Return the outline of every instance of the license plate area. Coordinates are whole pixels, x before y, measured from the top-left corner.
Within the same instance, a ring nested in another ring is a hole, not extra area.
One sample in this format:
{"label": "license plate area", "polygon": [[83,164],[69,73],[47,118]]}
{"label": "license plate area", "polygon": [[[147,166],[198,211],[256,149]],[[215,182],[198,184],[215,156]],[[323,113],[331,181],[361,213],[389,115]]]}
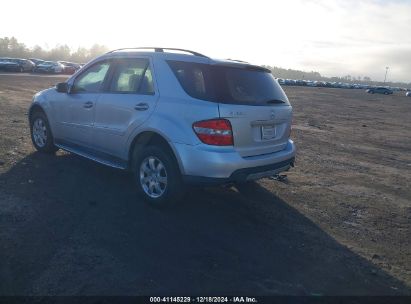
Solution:
{"label": "license plate area", "polygon": [[268,140],[272,139],[276,137],[276,127],[273,125],[262,125],[261,128],[261,139],[264,140]]}

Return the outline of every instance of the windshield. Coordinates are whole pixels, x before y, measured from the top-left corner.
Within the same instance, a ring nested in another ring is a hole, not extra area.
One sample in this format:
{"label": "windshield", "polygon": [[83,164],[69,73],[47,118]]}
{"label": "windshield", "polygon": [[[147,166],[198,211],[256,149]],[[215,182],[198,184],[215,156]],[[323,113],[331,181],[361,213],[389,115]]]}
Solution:
{"label": "windshield", "polygon": [[265,105],[277,103],[283,103],[288,104],[288,100],[280,86],[272,75],[265,70],[251,67],[249,68],[244,66],[238,67],[234,67],[219,65],[214,65],[177,61],[167,61],[184,90],[192,97],[204,100],[222,103],[253,105]]}

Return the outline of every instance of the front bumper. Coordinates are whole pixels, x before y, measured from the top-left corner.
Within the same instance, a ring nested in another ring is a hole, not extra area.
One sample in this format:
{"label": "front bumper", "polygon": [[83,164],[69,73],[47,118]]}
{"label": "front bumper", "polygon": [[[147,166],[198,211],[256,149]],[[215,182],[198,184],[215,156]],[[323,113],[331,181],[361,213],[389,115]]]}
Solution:
{"label": "front bumper", "polygon": [[185,181],[195,183],[216,183],[239,182],[264,177],[288,170],[294,163],[296,149],[292,140],[289,139],[285,149],[274,153],[249,157],[241,157],[233,148],[215,147],[204,145],[191,146],[182,144],[174,144],[176,153],[179,157],[179,164]]}

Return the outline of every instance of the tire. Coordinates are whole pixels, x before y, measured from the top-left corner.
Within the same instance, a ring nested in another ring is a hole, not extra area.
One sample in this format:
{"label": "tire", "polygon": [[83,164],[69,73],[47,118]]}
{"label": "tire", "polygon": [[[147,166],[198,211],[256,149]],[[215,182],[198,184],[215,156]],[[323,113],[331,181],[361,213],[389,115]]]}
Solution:
{"label": "tire", "polygon": [[161,146],[149,146],[143,147],[136,145],[133,155],[133,167],[134,177],[139,194],[150,206],[160,208],[175,203],[183,198],[184,194],[184,186],[179,168],[175,159],[169,150]]}
{"label": "tire", "polygon": [[54,145],[54,141],[47,117],[44,113],[40,111],[35,111],[30,120],[30,130],[32,142],[34,146],[39,152],[50,153],[54,153],[59,149]]}

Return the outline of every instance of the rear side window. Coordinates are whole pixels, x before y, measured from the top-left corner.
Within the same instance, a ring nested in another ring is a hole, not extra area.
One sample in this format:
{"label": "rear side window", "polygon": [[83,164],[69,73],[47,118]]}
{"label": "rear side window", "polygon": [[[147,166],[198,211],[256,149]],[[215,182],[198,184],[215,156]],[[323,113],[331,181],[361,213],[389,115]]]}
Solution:
{"label": "rear side window", "polygon": [[280,86],[273,76],[266,70],[250,66],[233,67],[229,66],[204,64],[178,61],[166,61],[169,65],[185,92],[192,97],[208,101],[232,104],[257,105],[265,105],[273,103],[288,103],[288,99]]}
{"label": "rear side window", "polygon": [[207,78],[211,76],[207,66],[206,65],[189,63],[190,62],[184,62],[170,61],[168,62],[179,82],[185,91],[192,97],[205,100],[215,100],[215,95],[213,90],[212,83],[211,79]]}
{"label": "rear side window", "polygon": [[136,58],[131,58],[127,59],[121,59],[116,61],[116,65],[111,81],[109,91],[117,93],[124,93],[145,94],[150,95],[154,94],[153,79],[148,59]]}

